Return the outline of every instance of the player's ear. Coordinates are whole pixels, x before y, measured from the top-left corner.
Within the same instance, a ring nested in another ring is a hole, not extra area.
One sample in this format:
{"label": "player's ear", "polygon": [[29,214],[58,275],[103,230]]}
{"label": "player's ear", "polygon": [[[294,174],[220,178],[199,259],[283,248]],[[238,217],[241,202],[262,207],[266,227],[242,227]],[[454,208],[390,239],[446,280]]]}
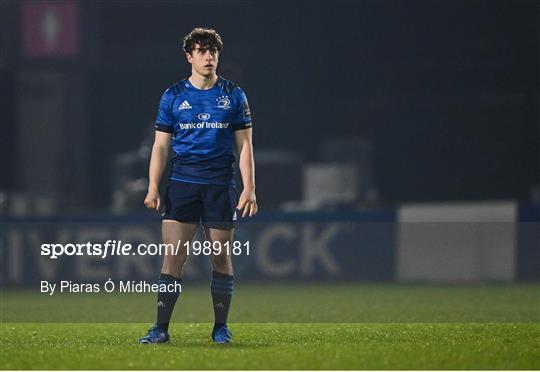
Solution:
{"label": "player's ear", "polygon": [[192,57],[191,53],[185,53],[187,61],[191,64],[193,59],[193,55]]}

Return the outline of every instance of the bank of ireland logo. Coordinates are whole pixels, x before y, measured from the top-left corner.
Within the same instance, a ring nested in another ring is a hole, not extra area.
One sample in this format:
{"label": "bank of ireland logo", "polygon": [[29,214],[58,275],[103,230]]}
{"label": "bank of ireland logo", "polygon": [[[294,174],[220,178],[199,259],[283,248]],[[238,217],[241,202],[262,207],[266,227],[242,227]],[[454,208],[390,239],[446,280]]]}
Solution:
{"label": "bank of ireland logo", "polygon": [[198,116],[199,119],[202,120],[208,120],[211,116],[210,114],[206,113],[200,113]]}
{"label": "bank of ireland logo", "polygon": [[227,110],[230,109],[230,98],[229,100],[228,96],[220,96],[216,99],[217,103],[217,107],[221,109]]}

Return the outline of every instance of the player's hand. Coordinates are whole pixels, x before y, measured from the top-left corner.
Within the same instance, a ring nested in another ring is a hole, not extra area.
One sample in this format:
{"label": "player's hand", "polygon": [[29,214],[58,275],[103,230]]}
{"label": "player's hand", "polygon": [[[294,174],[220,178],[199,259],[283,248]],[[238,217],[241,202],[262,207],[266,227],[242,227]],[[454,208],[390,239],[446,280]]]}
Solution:
{"label": "player's hand", "polygon": [[159,193],[157,190],[149,190],[144,201],[145,206],[150,209],[154,209],[158,212],[161,206],[161,201]]}
{"label": "player's hand", "polygon": [[242,211],[242,217],[250,216],[254,216],[257,212],[258,208],[256,200],[255,191],[248,189],[244,189],[240,196],[238,206],[235,208]]}

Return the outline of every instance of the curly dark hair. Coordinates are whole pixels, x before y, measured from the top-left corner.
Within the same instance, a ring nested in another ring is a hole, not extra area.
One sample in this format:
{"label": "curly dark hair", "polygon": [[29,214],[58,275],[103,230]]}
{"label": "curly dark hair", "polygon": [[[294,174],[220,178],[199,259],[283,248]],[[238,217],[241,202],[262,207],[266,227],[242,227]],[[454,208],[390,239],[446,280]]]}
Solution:
{"label": "curly dark hair", "polygon": [[220,52],[223,48],[223,43],[220,35],[213,29],[197,27],[193,29],[190,33],[185,36],[183,42],[183,50],[187,53],[191,54],[195,48],[195,44],[199,45],[201,49]]}

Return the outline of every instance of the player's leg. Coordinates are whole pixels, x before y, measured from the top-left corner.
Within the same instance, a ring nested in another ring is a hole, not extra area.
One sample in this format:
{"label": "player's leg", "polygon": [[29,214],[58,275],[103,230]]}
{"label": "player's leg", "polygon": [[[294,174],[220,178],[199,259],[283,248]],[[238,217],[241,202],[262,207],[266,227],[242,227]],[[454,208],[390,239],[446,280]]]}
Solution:
{"label": "player's leg", "polygon": [[234,233],[234,229],[225,230],[210,228],[206,228],[205,231],[206,238],[212,242],[219,242],[215,245],[221,247],[218,254],[212,254],[209,256],[213,271],[229,276],[233,276],[233,269],[230,250],[232,246],[232,240]]}
{"label": "player's leg", "polygon": [[232,263],[230,251],[225,247],[230,246],[233,237],[234,229],[225,230],[206,228],[206,237],[212,242],[218,242],[221,249],[219,254],[214,254],[210,255],[210,259],[212,267],[211,290],[215,322],[212,332],[212,339],[217,342],[224,343],[231,341],[232,335],[227,326],[227,320],[231,302],[234,285],[234,280]]}
{"label": "player's leg", "polygon": [[[181,282],[182,270],[187,258],[186,250],[182,242],[191,241],[197,229],[197,225],[188,223],[183,223],[173,220],[164,220],[162,224],[162,230],[163,242],[172,246],[173,250],[167,250],[163,258],[163,263],[158,283],[161,285],[166,285],[167,290],[160,290],[157,295],[157,319],[155,325],[149,330],[147,334],[138,341],[141,343],[160,343],[167,342],[169,338],[168,331],[170,320],[176,303],[181,292],[177,289]],[[177,252],[175,251],[178,246],[179,248]],[[181,244],[177,244],[180,240]]]}
{"label": "player's leg", "polygon": [[[169,246],[174,247],[172,251],[167,250],[163,258],[163,263],[159,281],[159,285],[164,284],[172,288],[177,284],[181,284],[182,270],[187,258],[187,253],[184,244],[186,242],[191,242],[197,229],[197,225],[189,223],[183,223],[173,220],[164,220],[162,224],[162,230],[163,242]],[[165,291],[159,291],[157,298],[157,320],[156,324],[167,332],[171,317],[175,305],[180,293],[176,291],[169,292]]]}
{"label": "player's leg", "polygon": [[[168,341],[168,328],[174,307],[180,294],[178,287],[181,282],[182,270],[187,258],[187,254],[184,243],[192,241],[200,219],[202,210],[201,193],[202,189],[200,185],[178,182],[171,182],[166,193],[165,206],[165,212],[162,224],[162,238],[163,242],[174,249],[167,249],[163,258],[163,264],[159,279],[160,289],[157,296],[157,322],[139,342],[144,343],[160,343]],[[161,287],[168,288],[162,292]]]}
{"label": "player's leg", "polygon": [[222,343],[230,342],[232,336],[227,326],[227,319],[230,307],[234,284],[233,270],[230,250],[228,251],[225,247],[230,246],[234,232],[235,209],[237,201],[237,196],[236,191],[233,187],[216,185],[206,185],[203,201],[203,222],[205,226],[205,230],[206,238],[212,242],[217,242],[221,248],[220,254],[210,256],[210,260],[213,268],[211,282],[211,291],[215,320],[215,324],[212,333],[212,339],[217,342]]}

